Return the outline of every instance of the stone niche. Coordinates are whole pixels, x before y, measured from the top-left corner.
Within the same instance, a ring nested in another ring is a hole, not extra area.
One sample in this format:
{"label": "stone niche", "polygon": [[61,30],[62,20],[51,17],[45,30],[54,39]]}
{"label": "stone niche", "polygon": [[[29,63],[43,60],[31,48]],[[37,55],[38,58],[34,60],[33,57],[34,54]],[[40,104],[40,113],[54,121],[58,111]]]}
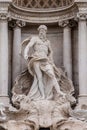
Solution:
{"label": "stone niche", "polygon": [[[12,95],[11,99],[12,103],[7,106],[4,104],[0,104],[0,125],[2,129],[13,130],[76,130],[79,126],[79,130],[86,130],[87,128],[87,111],[85,111],[73,109],[74,108],[76,104],[76,100],[74,96],[73,97],[74,91],[74,87],[72,81],[67,77],[66,73],[63,69],[62,64],[63,66],[63,43],[62,38],[63,40],[63,35],[62,28],[50,25],[48,27],[49,29],[48,34],[47,31],[47,26],[45,25],[40,25],[37,32],[36,31],[37,26],[32,26],[32,28],[26,26],[26,27],[22,29],[22,37],[21,50],[22,48],[21,54],[21,58],[20,63],[22,67],[21,70],[20,75],[17,75],[14,85],[12,89]],[[52,55],[52,50],[54,53],[53,58]],[[51,45],[50,43],[51,40]],[[39,69],[38,67],[39,64]]]}
{"label": "stone niche", "polygon": [[[86,44],[87,40],[86,36],[87,30],[87,26],[86,22],[87,18],[87,2],[84,0],[84,3],[80,0],[44,0],[12,0],[5,0],[0,0],[0,28],[1,26],[0,34],[1,36],[0,41],[0,61],[1,59],[0,70],[1,73],[0,82],[0,130],[78,130],[87,130],[87,111],[86,98],[87,98],[86,91],[86,78],[86,59],[87,55],[86,50]],[[77,107],[77,101],[75,97],[75,94],[79,101],[79,105]],[[5,57],[3,59],[4,53],[6,53]],[[80,102],[81,103],[80,110],[79,108]],[[9,97],[11,102],[9,104]],[[78,75],[80,80],[78,81]],[[53,58],[52,55],[52,51],[53,53]],[[79,74],[83,74],[82,76]],[[78,97],[79,92],[79,99]],[[7,38],[7,40],[4,39]],[[9,90],[9,96],[8,95]]]}
{"label": "stone niche", "polygon": [[[51,45],[53,50],[53,54],[54,62],[55,63],[57,67],[62,67],[60,68],[64,69],[63,60],[63,28],[58,26],[58,24],[55,24],[51,25],[47,25],[48,27],[48,31],[47,36],[50,41],[51,41]],[[78,40],[77,35],[78,37],[78,32],[77,27],[76,27],[72,29],[72,66],[73,82],[75,87],[76,93],[77,96],[78,94]],[[26,26],[22,28],[21,42],[24,40],[25,39],[32,35],[37,35],[38,31],[37,33],[37,29],[38,25],[32,24],[31,25],[27,24]],[[20,72],[19,69],[15,77],[19,74],[25,69],[26,69],[26,64],[24,59],[21,55],[20,58],[21,59],[20,62],[21,66],[20,64]],[[9,33],[9,46],[10,44],[9,48],[10,48],[9,50],[11,50],[12,46],[12,39],[13,35],[12,34],[12,30],[10,30]],[[9,73],[9,90],[10,92],[11,80],[11,73]],[[11,55],[9,54],[9,58],[10,56],[9,61],[10,59],[9,63],[9,67],[11,68],[11,62],[13,59],[13,57],[11,61]],[[18,59],[15,59],[15,62],[17,62],[16,60]],[[18,53],[18,54],[20,53],[16,52],[14,53]],[[9,51],[10,54],[11,52]],[[10,69],[8,70],[11,71]],[[21,43],[20,44],[21,47]],[[13,80],[15,80],[14,78]]]}

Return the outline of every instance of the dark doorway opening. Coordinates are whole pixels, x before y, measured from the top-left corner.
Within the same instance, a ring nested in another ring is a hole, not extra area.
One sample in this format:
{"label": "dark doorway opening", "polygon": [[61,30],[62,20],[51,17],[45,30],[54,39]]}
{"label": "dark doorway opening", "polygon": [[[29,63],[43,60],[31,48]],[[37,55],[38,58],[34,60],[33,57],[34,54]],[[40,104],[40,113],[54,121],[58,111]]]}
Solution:
{"label": "dark doorway opening", "polygon": [[50,130],[50,128],[41,128],[38,130]]}

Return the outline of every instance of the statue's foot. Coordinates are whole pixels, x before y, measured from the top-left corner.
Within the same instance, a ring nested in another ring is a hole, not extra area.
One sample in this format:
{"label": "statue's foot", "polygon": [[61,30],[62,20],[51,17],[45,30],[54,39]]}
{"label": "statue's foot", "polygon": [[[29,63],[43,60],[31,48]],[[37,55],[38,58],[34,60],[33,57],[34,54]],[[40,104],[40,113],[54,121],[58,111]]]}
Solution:
{"label": "statue's foot", "polygon": [[45,95],[44,94],[41,98],[41,100],[44,100],[45,99]]}

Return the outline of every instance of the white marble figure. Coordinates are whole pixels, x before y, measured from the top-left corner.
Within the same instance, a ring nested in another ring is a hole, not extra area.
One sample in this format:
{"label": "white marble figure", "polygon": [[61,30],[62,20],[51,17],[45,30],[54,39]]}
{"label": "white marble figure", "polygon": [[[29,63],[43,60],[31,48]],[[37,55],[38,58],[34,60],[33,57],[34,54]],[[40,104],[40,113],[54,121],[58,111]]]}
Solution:
{"label": "white marble figure", "polygon": [[[29,95],[31,98],[34,94],[34,98],[39,98],[40,97],[42,99],[46,99],[48,97],[49,99],[49,94],[51,99],[52,97],[52,91],[53,87],[54,87],[58,94],[63,96],[65,95],[60,89],[60,87],[57,81],[54,71],[54,66],[55,66],[53,62],[52,54],[52,50],[50,45],[50,41],[48,40],[46,35],[47,31],[47,27],[44,25],[40,25],[38,29],[39,33],[39,36],[33,36],[30,40],[26,47],[25,48],[24,53],[24,57],[28,62],[28,70],[30,74],[34,76],[34,81],[32,86],[31,87],[31,91],[30,89]],[[33,50],[32,51],[32,52],[29,51]],[[36,97],[35,96],[36,94]]]}

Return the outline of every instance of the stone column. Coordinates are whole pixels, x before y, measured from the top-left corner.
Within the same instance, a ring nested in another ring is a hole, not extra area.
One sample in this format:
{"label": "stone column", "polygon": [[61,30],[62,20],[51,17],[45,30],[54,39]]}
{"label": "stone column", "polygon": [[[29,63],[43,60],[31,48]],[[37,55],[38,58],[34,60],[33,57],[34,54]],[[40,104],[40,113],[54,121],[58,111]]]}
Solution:
{"label": "stone column", "polygon": [[2,100],[6,100],[4,101],[8,100],[8,24],[7,19],[5,20],[0,20],[0,99]]}
{"label": "stone column", "polygon": [[12,0],[8,0],[4,1],[0,0],[0,103],[5,103],[3,104],[7,105],[9,104],[8,91],[8,7],[11,1]]}
{"label": "stone column", "polygon": [[21,58],[20,54],[21,48],[21,27],[25,26],[25,23],[20,21],[16,21],[16,23],[15,23],[13,31],[14,31],[13,40],[13,52],[12,65],[12,81],[14,85],[15,78],[20,74],[21,70]]}
{"label": "stone column", "polygon": [[62,21],[64,22],[59,22],[59,25],[63,27],[63,63],[66,73],[67,71],[67,75],[71,80],[72,78],[72,54],[71,41],[71,28],[69,26],[69,22],[67,21]]}
{"label": "stone column", "polygon": [[86,15],[84,14],[79,14],[78,17],[79,18],[78,25],[78,40],[79,54],[78,53],[79,61],[79,104],[81,108],[84,108],[86,106],[87,108],[87,105],[84,104],[87,104],[87,30],[86,19]]}

